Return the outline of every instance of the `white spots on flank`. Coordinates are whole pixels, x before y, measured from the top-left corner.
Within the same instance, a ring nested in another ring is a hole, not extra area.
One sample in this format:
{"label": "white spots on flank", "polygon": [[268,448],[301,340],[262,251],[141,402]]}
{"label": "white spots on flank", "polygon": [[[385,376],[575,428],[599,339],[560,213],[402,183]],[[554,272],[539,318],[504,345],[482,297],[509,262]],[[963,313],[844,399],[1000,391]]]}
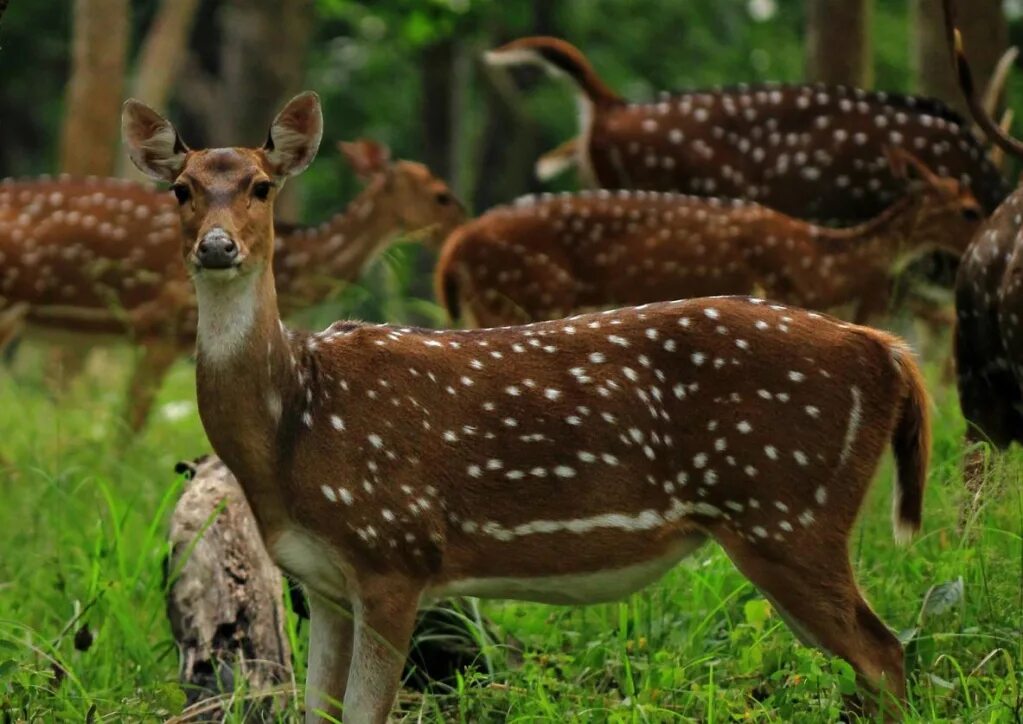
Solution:
{"label": "white spots on flank", "polygon": [[815,499],[819,505],[824,506],[827,500],[827,489],[822,485],[816,489],[815,494]]}
{"label": "white spots on flank", "polygon": [[720,314],[715,308],[706,308],[704,311],[705,316],[711,319],[715,320],[719,318]]}
{"label": "white spots on flank", "polygon": [[560,398],[562,393],[558,390],[553,388],[547,388],[544,392],[545,397],[550,400],[555,401]]}
{"label": "white spots on flank", "polygon": [[768,458],[774,460],[778,460],[778,452],[776,448],[772,445],[768,445],[764,447],[764,451]]}
{"label": "white spots on flank", "polygon": [[345,488],[338,488],[338,495],[341,501],[345,504],[349,506],[353,505],[353,497],[351,493]]}
{"label": "white spots on flank", "polygon": [[788,371],[788,377],[791,381],[796,382],[800,382],[805,379],[805,375],[797,371]]}
{"label": "white spots on flank", "polygon": [[809,461],[807,456],[803,451],[797,450],[792,453],[794,458],[800,466],[804,466],[808,465]]}
{"label": "white spots on flank", "polygon": [[338,431],[343,431],[345,428],[345,424],[342,418],[337,415],[330,415],[330,423],[333,428]]}
{"label": "white spots on flank", "polygon": [[624,338],[620,336],[616,335],[609,335],[607,339],[613,344],[623,347],[628,347],[629,345],[628,341]]}
{"label": "white spots on flank", "polygon": [[482,474],[482,468],[478,465],[474,464],[467,467],[467,472],[471,477],[475,478],[479,478]]}
{"label": "white spots on flank", "polygon": [[379,449],[383,448],[383,441],[381,437],[377,434],[373,433],[373,434],[368,435],[367,439],[374,448]]}
{"label": "white spots on flank", "polygon": [[337,502],[337,496],[334,490],[330,487],[326,485],[321,485],[321,490],[326,498],[329,502],[333,503]]}
{"label": "white spots on flank", "polygon": [[807,415],[815,419],[819,418],[820,412],[819,408],[813,405],[809,405],[804,408]]}
{"label": "white spots on flank", "polygon": [[694,352],[691,356],[691,360],[695,366],[700,366],[706,361],[706,357],[703,353],[699,352]]}
{"label": "white spots on flank", "polygon": [[699,453],[693,457],[693,463],[694,467],[698,469],[702,468],[706,466],[708,457],[706,453]]}
{"label": "white spots on flank", "polygon": [[511,396],[518,396],[522,393],[519,387],[513,385],[505,388],[506,393]]}
{"label": "white spots on flank", "polygon": [[736,429],[740,432],[744,434],[748,434],[752,431],[752,427],[750,423],[746,420],[742,420],[736,425]]}
{"label": "white spots on flank", "polygon": [[576,472],[574,468],[566,465],[559,465],[554,468],[554,474],[559,477],[564,478],[572,478],[576,476]]}
{"label": "white spots on flank", "polygon": [[593,364],[600,364],[606,361],[606,358],[604,354],[597,352],[589,354],[588,358],[589,362]]}

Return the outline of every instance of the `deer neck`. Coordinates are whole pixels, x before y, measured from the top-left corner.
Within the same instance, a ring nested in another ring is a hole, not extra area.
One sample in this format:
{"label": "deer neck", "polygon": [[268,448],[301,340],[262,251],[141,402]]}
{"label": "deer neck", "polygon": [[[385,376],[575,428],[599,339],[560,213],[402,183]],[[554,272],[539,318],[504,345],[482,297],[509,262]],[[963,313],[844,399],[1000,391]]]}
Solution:
{"label": "deer neck", "polygon": [[215,450],[237,476],[263,532],[280,529],[285,508],[275,481],[282,449],[284,411],[295,408],[294,400],[300,391],[296,375],[296,348],[279,319],[272,271],[268,269],[228,281],[199,277],[195,281],[198,310],[197,354],[197,390],[200,416],[209,439]]}
{"label": "deer neck", "polygon": [[400,221],[382,195],[378,183],[373,183],[349,204],[347,208],[317,227],[295,231],[282,239],[281,252],[288,256],[281,261],[286,268],[291,265],[289,258],[294,259],[301,268],[293,283],[299,296],[316,296],[317,280],[333,282],[356,280],[364,267],[390,243],[401,231]]}

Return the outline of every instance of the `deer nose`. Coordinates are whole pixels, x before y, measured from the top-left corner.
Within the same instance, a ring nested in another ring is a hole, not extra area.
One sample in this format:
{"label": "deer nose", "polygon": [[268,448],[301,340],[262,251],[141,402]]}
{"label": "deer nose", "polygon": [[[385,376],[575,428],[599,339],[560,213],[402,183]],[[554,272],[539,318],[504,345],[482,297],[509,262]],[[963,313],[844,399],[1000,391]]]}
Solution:
{"label": "deer nose", "polygon": [[238,248],[234,241],[223,231],[219,229],[214,229],[206,234],[199,243],[196,252],[196,257],[200,267],[207,269],[225,269],[233,267],[238,261]]}

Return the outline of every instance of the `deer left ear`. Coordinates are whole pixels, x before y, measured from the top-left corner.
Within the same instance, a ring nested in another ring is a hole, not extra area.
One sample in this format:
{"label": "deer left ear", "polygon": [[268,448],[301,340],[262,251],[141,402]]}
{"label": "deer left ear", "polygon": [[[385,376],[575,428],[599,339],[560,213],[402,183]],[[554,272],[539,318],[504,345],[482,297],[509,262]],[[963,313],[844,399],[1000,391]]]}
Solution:
{"label": "deer left ear", "polygon": [[282,178],[300,173],[306,169],[315,157],[322,137],[323,124],[320,102],[317,93],[307,91],[293,98],[276,117],[272,123],[264,150],[275,178]]}

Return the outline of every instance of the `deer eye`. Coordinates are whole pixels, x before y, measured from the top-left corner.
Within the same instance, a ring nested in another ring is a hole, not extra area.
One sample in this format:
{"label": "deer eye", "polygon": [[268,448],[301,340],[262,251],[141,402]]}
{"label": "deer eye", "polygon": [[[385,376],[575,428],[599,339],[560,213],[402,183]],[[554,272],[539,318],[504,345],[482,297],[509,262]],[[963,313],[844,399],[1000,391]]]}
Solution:
{"label": "deer eye", "polygon": [[191,193],[189,187],[185,184],[179,183],[173,185],[171,188],[180,206],[188,202],[191,197]]}
{"label": "deer eye", "polygon": [[453,201],[451,194],[447,192],[438,192],[435,196],[435,200],[437,204],[444,206],[451,204]]}
{"label": "deer eye", "polygon": [[266,200],[269,195],[273,184],[269,181],[263,180],[255,183],[252,190],[253,196],[260,200]]}
{"label": "deer eye", "polygon": [[981,212],[978,208],[972,207],[964,207],[961,211],[962,218],[968,221],[973,222],[982,221],[982,216]]}

